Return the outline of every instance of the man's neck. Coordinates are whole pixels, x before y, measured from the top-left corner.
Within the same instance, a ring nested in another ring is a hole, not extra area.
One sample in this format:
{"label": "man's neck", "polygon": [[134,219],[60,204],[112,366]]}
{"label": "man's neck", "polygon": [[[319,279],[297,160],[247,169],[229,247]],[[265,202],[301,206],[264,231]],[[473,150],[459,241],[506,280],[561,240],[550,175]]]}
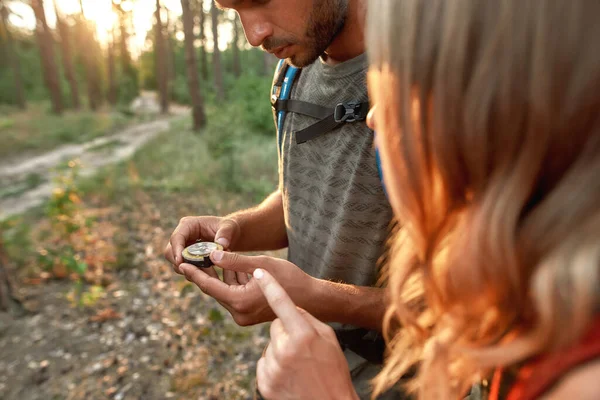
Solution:
{"label": "man's neck", "polygon": [[365,52],[364,37],[364,24],[366,7],[366,3],[362,0],[349,0],[347,17],[343,28],[326,50],[322,58],[324,62],[330,65],[338,64],[358,56]]}

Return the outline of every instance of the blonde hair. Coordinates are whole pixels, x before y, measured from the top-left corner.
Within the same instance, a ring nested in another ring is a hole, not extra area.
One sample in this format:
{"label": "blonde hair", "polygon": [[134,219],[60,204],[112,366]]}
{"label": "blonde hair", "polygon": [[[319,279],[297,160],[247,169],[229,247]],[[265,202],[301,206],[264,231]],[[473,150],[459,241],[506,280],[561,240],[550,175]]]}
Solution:
{"label": "blonde hair", "polygon": [[577,341],[599,311],[600,292],[600,51],[598,47],[600,0],[371,0],[368,7],[367,46],[372,70],[384,76],[380,87],[370,88],[384,94],[384,120],[400,128],[396,135],[383,139],[394,156],[395,169],[384,174],[398,185],[396,215],[403,224],[389,267],[390,305],[383,324],[390,347],[385,367],[374,383],[377,393],[394,384],[412,366],[419,366],[412,384],[422,398],[443,399],[464,396],[471,384],[498,366],[511,365]]}

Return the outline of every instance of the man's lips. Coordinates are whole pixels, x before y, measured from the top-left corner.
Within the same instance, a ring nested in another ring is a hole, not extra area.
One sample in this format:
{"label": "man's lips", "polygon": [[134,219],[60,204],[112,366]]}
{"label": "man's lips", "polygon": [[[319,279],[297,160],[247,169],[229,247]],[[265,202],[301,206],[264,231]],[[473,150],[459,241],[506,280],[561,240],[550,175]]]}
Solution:
{"label": "man's lips", "polygon": [[277,48],[270,50],[268,50],[268,52],[274,55],[278,58],[282,59],[287,57],[287,50],[292,46],[290,45],[284,45],[286,46],[281,46]]}

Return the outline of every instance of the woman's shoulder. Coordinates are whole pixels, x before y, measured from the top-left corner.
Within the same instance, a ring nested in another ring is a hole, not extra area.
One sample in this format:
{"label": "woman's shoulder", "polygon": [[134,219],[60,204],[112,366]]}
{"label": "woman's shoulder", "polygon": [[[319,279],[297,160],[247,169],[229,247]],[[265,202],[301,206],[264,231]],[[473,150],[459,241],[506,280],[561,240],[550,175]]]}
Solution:
{"label": "woman's shoulder", "polygon": [[597,400],[600,395],[600,356],[594,361],[580,366],[564,375],[556,385],[556,387],[552,389],[547,393],[546,398],[548,400],[571,399],[586,400]]}
{"label": "woman's shoulder", "polygon": [[[591,397],[584,397],[584,391],[591,391],[596,393],[594,400],[598,398],[600,379],[600,317],[596,317],[586,335],[577,343],[560,351],[546,355],[521,369],[524,374],[520,374],[522,379],[518,379],[511,391],[520,393],[522,397],[515,398],[532,399],[544,396],[553,396],[549,399],[568,398],[585,400]],[[573,393],[571,397],[566,396],[566,390]],[[560,395],[556,397],[556,390],[560,390]],[[580,392],[572,392],[576,389]]]}
{"label": "woman's shoulder", "polygon": [[600,392],[600,316],[594,320],[587,333],[581,340],[571,346],[555,352],[542,355],[521,365],[510,368],[499,369],[495,372],[489,399],[496,400],[502,399],[513,400],[530,400],[539,398],[558,399],[597,400]]}

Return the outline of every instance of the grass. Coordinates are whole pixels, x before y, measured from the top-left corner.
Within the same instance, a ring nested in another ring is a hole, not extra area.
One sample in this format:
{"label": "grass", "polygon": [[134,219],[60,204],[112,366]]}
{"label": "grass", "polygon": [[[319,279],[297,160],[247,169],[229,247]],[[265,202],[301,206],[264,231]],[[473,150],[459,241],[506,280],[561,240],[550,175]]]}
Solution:
{"label": "grass", "polygon": [[[275,141],[263,135],[245,131],[244,135],[228,134],[227,130],[234,129],[219,115],[228,113],[209,108],[207,117],[214,120],[202,131],[198,133],[191,131],[191,123],[188,118],[178,119],[172,122],[170,130],[160,135],[137,152],[131,160],[105,168],[98,175],[83,182],[82,187],[85,193],[95,193],[100,192],[115,199],[127,194],[133,187],[151,192],[158,191],[167,196],[194,195],[200,196],[205,200],[217,201],[225,195],[240,196],[252,203],[258,202],[277,187],[277,151]],[[215,148],[214,142],[229,142],[225,152]]]}
{"label": "grass", "polygon": [[48,105],[44,103],[33,103],[25,111],[4,107],[0,111],[0,140],[2,144],[0,148],[0,159],[10,159],[23,152],[32,153],[41,153],[52,149],[64,144],[86,142],[97,137],[104,136],[127,125],[133,118],[117,112],[110,112],[106,110],[97,112],[86,111],[68,111],[59,117],[48,112]]}

